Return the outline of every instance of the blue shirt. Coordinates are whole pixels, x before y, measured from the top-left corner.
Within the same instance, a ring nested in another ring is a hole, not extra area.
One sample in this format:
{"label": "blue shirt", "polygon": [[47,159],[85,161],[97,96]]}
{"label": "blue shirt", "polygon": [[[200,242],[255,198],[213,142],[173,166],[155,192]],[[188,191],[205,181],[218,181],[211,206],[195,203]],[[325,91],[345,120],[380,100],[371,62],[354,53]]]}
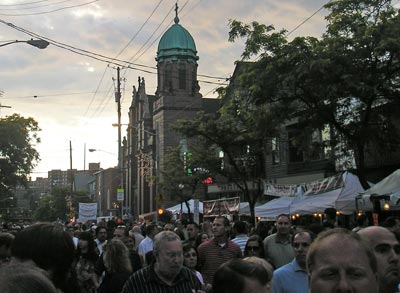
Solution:
{"label": "blue shirt", "polygon": [[275,270],[273,274],[272,283],[272,293],[309,293],[308,277],[307,272],[300,267],[297,262],[295,258],[291,262]]}

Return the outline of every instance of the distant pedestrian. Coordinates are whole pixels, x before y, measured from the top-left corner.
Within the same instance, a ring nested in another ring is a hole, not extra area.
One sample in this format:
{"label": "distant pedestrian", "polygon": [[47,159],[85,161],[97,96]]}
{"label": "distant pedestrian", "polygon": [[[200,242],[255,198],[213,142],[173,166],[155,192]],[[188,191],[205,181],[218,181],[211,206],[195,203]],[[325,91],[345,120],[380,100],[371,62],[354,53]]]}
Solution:
{"label": "distant pedestrian", "polygon": [[290,224],[290,220],[289,216],[285,214],[280,214],[276,219],[276,226],[277,232],[271,235],[266,237],[263,242],[265,255],[266,260],[270,262],[274,267],[276,269],[292,261],[294,256],[294,254],[291,243]]}
{"label": "distant pedestrian", "polygon": [[179,293],[183,292],[192,293],[192,292],[199,293],[202,286],[197,277],[192,273],[190,269],[183,266],[183,253],[181,240],[178,235],[170,231],[162,231],[154,237],[154,247],[153,251],[156,261],[148,266],[138,271],[131,276],[125,284],[122,293],[138,293],[147,292],[170,293]]}
{"label": "distant pedestrian", "polygon": [[275,270],[273,274],[272,283],[272,293],[306,293],[309,291],[308,278],[306,267],[306,256],[309,248],[314,238],[313,233],[308,231],[302,231],[295,233],[292,237],[292,245],[294,252],[295,256],[293,260],[289,263]]}
{"label": "distant pedestrian", "polygon": [[219,266],[225,262],[234,258],[242,258],[242,253],[240,247],[235,243],[230,240],[229,241],[228,232],[230,228],[230,223],[227,217],[219,216],[214,219],[212,229],[214,236],[214,238],[202,244],[198,247],[199,260],[199,267],[204,279],[204,282],[212,284],[214,275]]}
{"label": "distant pedestrian", "polygon": [[258,235],[251,235],[247,241],[244,251],[244,257],[250,257],[254,256],[256,257],[265,258],[264,247],[263,243],[261,239]]}
{"label": "distant pedestrian", "polygon": [[160,231],[160,230],[156,224],[151,224],[146,226],[146,236],[140,243],[138,247],[138,253],[140,257],[143,267],[144,265],[148,265],[150,264],[146,263],[145,257],[147,253],[153,250],[153,244],[154,238]]}
{"label": "distant pedestrian", "polygon": [[120,293],[125,283],[132,273],[132,269],[131,262],[129,258],[129,250],[126,246],[121,240],[117,239],[112,239],[106,244],[103,256],[103,261],[106,269],[106,273],[100,286],[97,291],[97,293]]}
{"label": "distant pedestrian", "polygon": [[244,251],[247,241],[249,238],[247,234],[247,227],[245,222],[241,221],[236,221],[233,226],[233,232],[235,236],[232,240],[234,242],[239,245],[242,251],[242,255],[244,252]]}

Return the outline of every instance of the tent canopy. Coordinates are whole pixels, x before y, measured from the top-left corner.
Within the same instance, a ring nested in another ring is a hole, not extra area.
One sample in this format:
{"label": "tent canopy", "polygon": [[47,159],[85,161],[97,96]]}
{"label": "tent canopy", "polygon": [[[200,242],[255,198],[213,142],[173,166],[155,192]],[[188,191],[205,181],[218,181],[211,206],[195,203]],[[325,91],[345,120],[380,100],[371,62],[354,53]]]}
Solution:
{"label": "tent canopy", "polygon": [[283,214],[289,214],[290,212],[290,205],[295,198],[296,197],[290,197],[284,196],[286,197],[282,197],[271,200],[264,204],[257,207],[255,207],[255,216],[258,217],[270,219],[275,219],[278,215]]}
{"label": "tent canopy", "polygon": [[268,218],[274,218],[280,214],[306,214],[323,213],[328,208],[334,208],[344,214],[350,214],[356,211],[355,199],[358,194],[364,191],[359,181],[358,177],[348,172],[344,172],[335,176],[329,177],[319,181],[301,184],[297,190],[297,194],[295,197],[289,196],[284,196],[270,201],[256,208],[255,213],[257,217]]}
{"label": "tent canopy", "polygon": [[393,193],[400,192],[400,169],[398,169],[367,190],[363,193],[366,195],[376,194],[380,195],[389,194]]}
{"label": "tent canopy", "polygon": [[367,190],[359,197],[357,201],[359,209],[365,211],[372,210],[372,203],[369,198],[373,195],[388,195],[390,199],[391,209],[399,210],[400,206],[400,169],[398,169],[377,183]]}
{"label": "tent canopy", "polygon": [[[179,214],[181,210],[181,205],[180,203],[176,205],[168,208],[166,209],[170,211],[174,214]],[[194,199],[190,199],[188,202],[188,203],[190,207],[190,212],[193,213],[194,213]],[[185,202],[183,202],[182,205],[182,213],[188,214],[188,209]],[[203,204],[200,200],[199,203],[199,213],[203,213]]]}
{"label": "tent canopy", "polygon": [[308,195],[298,195],[296,199],[290,204],[290,214],[306,214],[323,213],[328,208],[333,208],[344,214],[350,214],[356,211],[355,200],[358,194],[364,191],[364,190],[357,176],[347,172],[341,174],[342,184],[340,188],[321,193]]}

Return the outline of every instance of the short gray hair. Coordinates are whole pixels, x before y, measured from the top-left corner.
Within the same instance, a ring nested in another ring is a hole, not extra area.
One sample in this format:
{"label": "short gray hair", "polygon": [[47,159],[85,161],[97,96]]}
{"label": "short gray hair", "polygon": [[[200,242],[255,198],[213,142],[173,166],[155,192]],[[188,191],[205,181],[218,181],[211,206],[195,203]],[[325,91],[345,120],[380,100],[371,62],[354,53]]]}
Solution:
{"label": "short gray hair", "polygon": [[176,240],[180,242],[181,240],[181,238],[175,233],[171,231],[162,231],[155,236],[154,240],[153,251],[156,253],[161,250],[162,247],[164,246],[165,242],[174,241]]}

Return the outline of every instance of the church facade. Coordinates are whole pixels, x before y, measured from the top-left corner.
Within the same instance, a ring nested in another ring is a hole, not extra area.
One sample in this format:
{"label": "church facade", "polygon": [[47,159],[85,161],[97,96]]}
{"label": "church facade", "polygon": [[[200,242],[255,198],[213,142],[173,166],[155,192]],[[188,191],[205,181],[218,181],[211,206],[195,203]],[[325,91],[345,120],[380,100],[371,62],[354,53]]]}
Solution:
{"label": "church facade", "polygon": [[145,79],[138,77],[138,87],[133,89],[132,101],[129,111],[129,123],[126,142],[123,147],[124,151],[125,187],[125,204],[134,218],[154,211],[163,204],[158,188],[157,182],[161,181],[168,167],[165,163],[165,155],[170,148],[185,147],[185,139],[171,128],[179,119],[194,119],[198,111],[215,111],[218,100],[203,99],[199,88],[197,77],[198,57],[195,43],[193,37],[179,22],[177,10],[173,25],[168,29],[160,39],[155,60],[157,64],[157,89],[154,95],[146,94]]}

